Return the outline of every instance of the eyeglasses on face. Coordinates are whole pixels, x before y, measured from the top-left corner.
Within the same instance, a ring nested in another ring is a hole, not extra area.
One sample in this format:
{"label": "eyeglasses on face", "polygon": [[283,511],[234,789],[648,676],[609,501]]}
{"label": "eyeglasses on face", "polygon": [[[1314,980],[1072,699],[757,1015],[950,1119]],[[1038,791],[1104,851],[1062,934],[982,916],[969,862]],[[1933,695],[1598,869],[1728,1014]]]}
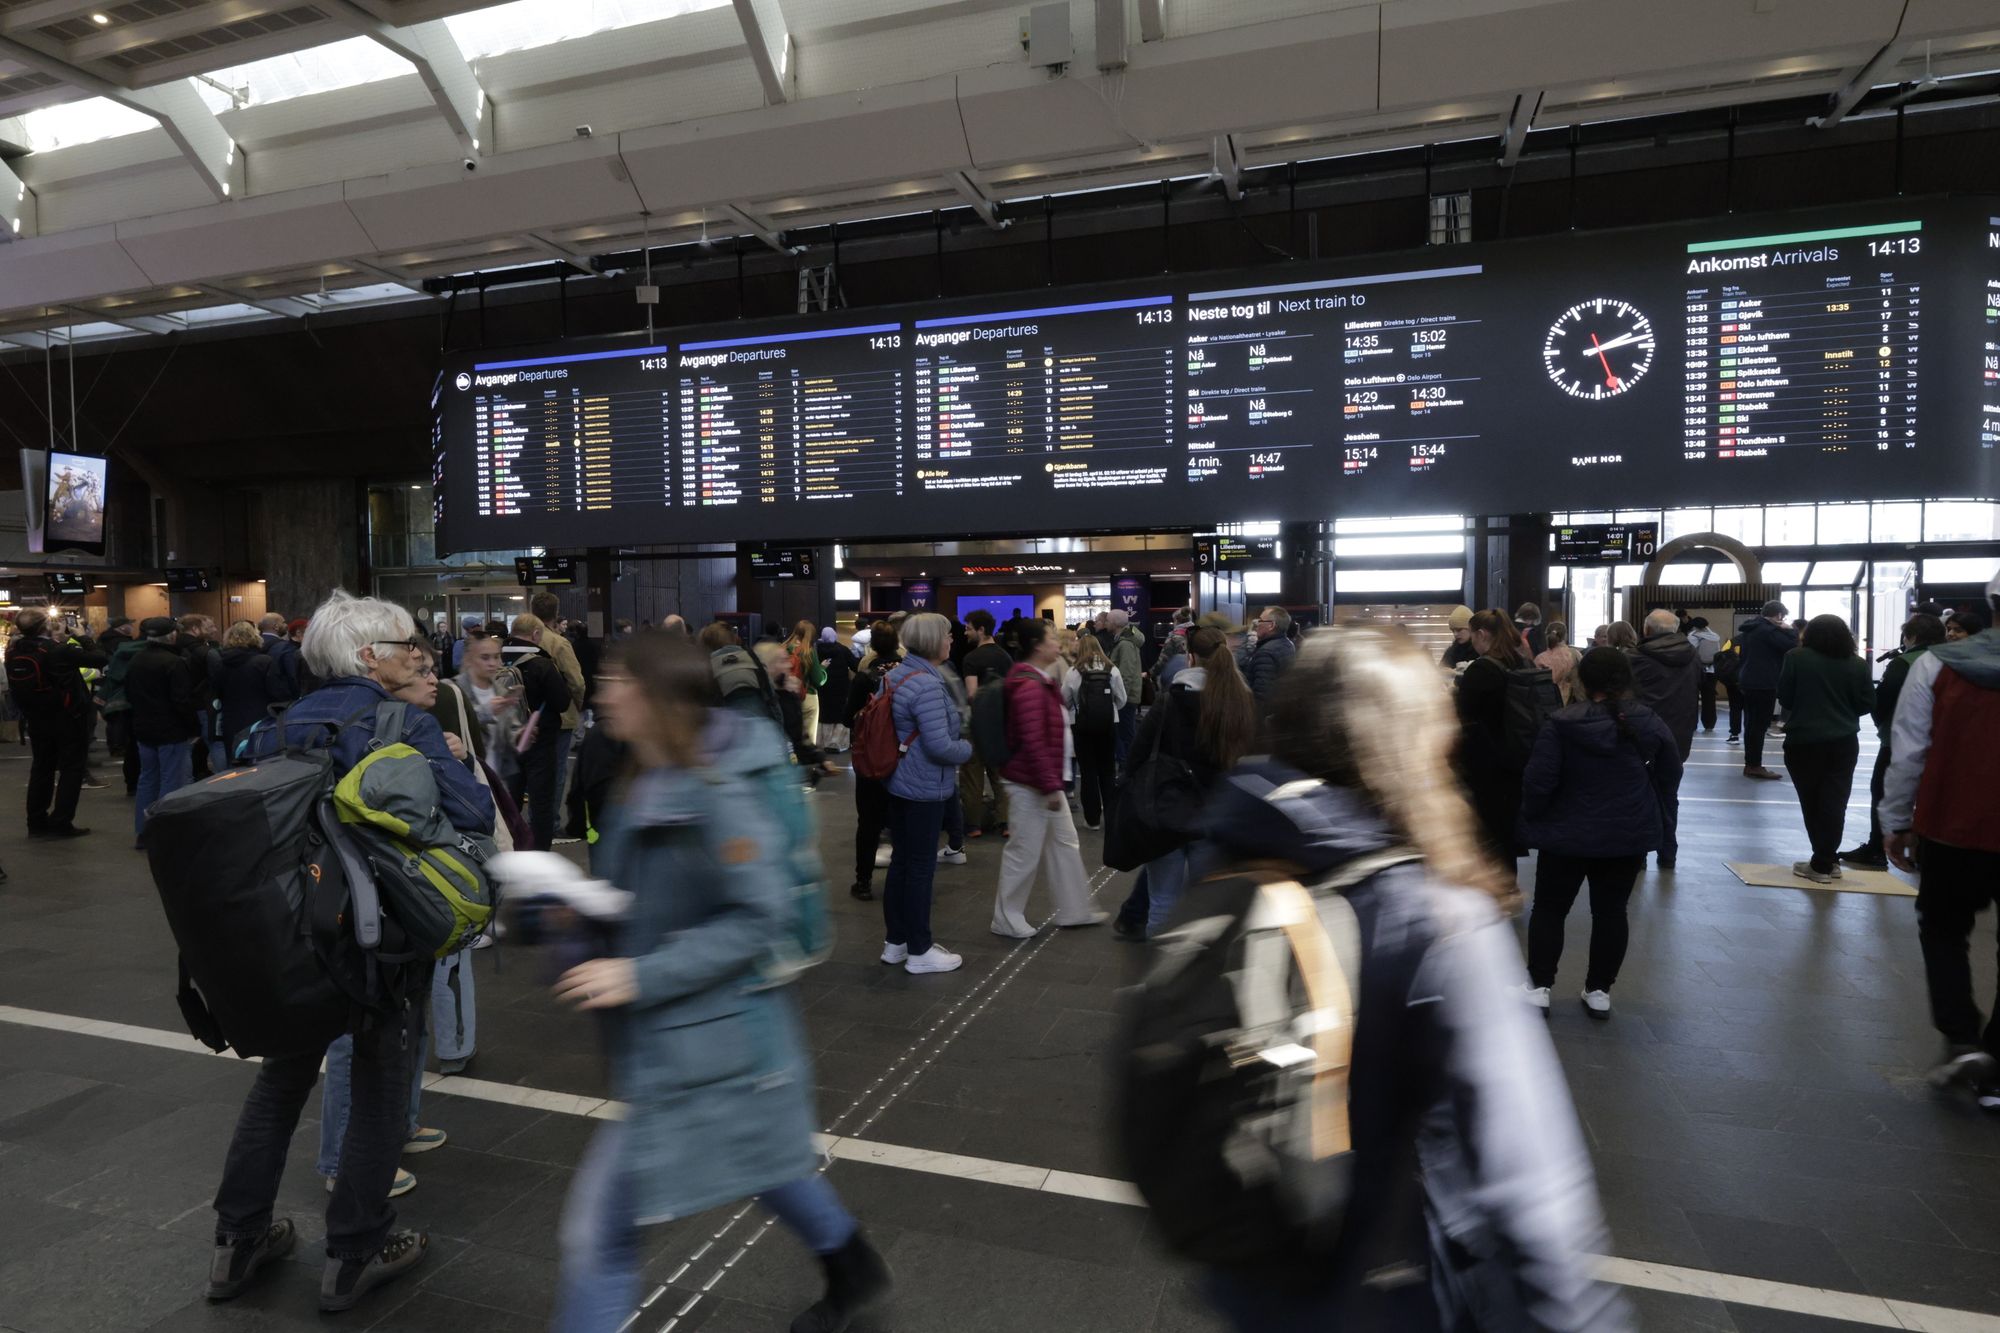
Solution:
{"label": "eyeglasses on face", "polygon": [[382,641],[372,641],[369,646],[379,649],[384,648],[391,648],[412,651],[419,651],[427,649],[428,645],[424,640],[414,637],[408,640]]}

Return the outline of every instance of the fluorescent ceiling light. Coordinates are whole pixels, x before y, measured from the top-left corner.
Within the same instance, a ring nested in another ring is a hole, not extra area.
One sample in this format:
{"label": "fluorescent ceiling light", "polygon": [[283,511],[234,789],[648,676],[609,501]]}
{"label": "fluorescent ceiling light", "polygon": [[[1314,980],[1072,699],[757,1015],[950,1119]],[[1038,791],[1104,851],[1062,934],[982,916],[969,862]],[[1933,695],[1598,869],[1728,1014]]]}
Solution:
{"label": "fluorescent ceiling light", "polygon": [[101,12],[93,12],[90,16],[92,22],[100,26],[106,26],[110,24],[112,20],[109,16]]}

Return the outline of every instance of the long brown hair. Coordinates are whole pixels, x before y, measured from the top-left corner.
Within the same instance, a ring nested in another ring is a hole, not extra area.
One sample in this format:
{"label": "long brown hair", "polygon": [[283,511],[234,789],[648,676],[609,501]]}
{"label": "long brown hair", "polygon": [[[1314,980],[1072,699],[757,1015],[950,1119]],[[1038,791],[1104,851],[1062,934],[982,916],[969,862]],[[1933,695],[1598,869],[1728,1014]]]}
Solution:
{"label": "long brown hair", "polygon": [[1479,844],[1470,807],[1452,771],[1450,759],[1461,731],[1447,693],[1436,687],[1431,660],[1399,626],[1361,625],[1307,634],[1294,665],[1279,682],[1272,720],[1275,757],[1310,776],[1359,793],[1383,815],[1397,835],[1420,853],[1434,876],[1445,882],[1484,890],[1509,908],[1518,905],[1518,891]]}
{"label": "long brown hair", "polygon": [[1521,635],[1505,612],[1492,608],[1475,613],[1467,627],[1474,633],[1484,630],[1490,637],[1490,645],[1484,654],[1505,668],[1518,668],[1526,665]]}
{"label": "long brown hair", "polygon": [[682,635],[660,630],[649,630],[617,641],[609,653],[608,668],[628,674],[649,703],[651,738],[676,766],[691,767],[701,762],[700,739],[716,691],[708,653]]}
{"label": "long brown hair", "polygon": [[1076,649],[1074,665],[1079,671],[1096,669],[1112,670],[1112,665],[1101,644],[1093,635],[1075,635]]}
{"label": "long brown hair", "polygon": [[1206,676],[1201,698],[1197,737],[1201,747],[1221,769],[1232,768],[1256,741],[1258,721],[1256,700],[1229,647],[1226,635],[1212,627],[1201,626],[1187,636],[1191,664],[1203,668]]}

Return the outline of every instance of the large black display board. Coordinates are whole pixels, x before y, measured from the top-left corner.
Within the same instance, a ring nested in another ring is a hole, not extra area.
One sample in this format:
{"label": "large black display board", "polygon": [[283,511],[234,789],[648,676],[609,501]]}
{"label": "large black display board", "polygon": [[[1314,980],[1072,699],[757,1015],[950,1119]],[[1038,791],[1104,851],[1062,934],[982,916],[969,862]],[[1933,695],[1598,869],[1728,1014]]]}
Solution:
{"label": "large black display board", "polygon": [[447,550],[1050,532],[1373,514],[1994,495],[2000,427],[2000,248],[1992,208],[1936,201],[1439,249],[1369,261],[1282,265],[1240,273],[669,332],[644,345],[567,345],[455,358],[443,368],[436,439],[440,547]]}

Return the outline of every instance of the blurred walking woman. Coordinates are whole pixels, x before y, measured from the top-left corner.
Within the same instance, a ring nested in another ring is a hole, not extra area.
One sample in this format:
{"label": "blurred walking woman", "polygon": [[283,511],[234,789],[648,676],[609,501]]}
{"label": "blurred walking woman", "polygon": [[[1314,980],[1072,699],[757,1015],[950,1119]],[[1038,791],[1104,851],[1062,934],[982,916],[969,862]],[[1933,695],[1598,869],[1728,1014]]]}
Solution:
{"label": "blurred walking woman", "polygon": [[1861,719],[1872,713],[1875,691],[1869,664],[1858,655],[1856,642],[1843,618],[1831,614],[1814,617],[1804,627],[1801,650],[1784,656],[1778,687],[1778,701],[1785,713],[1784,761],[1800,802],[1811,851],[1810,860],[1794,863],[1794,874],[1817,883],[1829,883],[1843,874],[1837,857],[1858,758],[1858,735]]}
{"label": "blurred walking woman", "polygon": [[[1591,1269],[1607,1240],[1582,1135],[1548,1036],[1506,992],[1521,974],[1511,933],[1501,917],[1515,890],[1476,840],[1472,816],[1446,765],[1455,728],[1428,657],[1399,629],[1360,627],[1309,634],[1274,697],[1271,758],[1246,760],[1218,784],[1206,821],[1210,862],[1278,870],[1310,888],[1372,859],[1416,853],[1422,864],[1391,864],[1339,891],[1352,909],[1361,952],[1347,1101],[1353,1150],[1344,1225],[1302,1235],[1244,1267],[1211,1269],[1207,1294],[1241,1333],[1318,1333],[1349,1329],[1617,1329],[1631,1327],[1629,1311]],[[1246,1175],[1244,1187],[1273,1200],[1287,1183]]]}
{"label": "blurred walking woman", "polygon": [[620,642],[599,681],[598,714],[607,730],[631,747],[636,769],[599,844],[598,870],[636,896],[622,934],[623,957],[597,959],[574,967],[557,982],[556,995],[579,1008],[614,1012],[613,1083],[630,1114],[598,1131],[575,1175],[558,1233],[561,1259],[554,1326],[558,1333],[614,1333],[629,1323],[640,1301],[640,1226],[680,1218],[754,1195],[819,1256],[827,1278],[826,1296],[791,1324],[796,1333],[833,1333],[889,1286],[889,1271],[816,1166],[812,1077],[795,995],[760,976],[760,963],[790,934],[791,892],[778,859],[784,839],[747,771],[785,761],[785,741],[768,721],[709,705],[713,687],[707,655],[683,639],[651,631]]}
{"label": "blurred walking woman", "polygon": [[1527,998],[1546,1010],[1563,948],[1565,919],[1586,880],[1593,923],[1581,1001],[1592,1018],[1607,1019],[1611,1009],[1610,993],[1628,948],[1627,903],[1648,854],[1664,845],[1664,802],[1677,791],[1682,769],[1677,745],[1662,719],[1630,698],[1634,681],[1628,654],[1607,646],[1586,653],[1575,671],[1581,700],[1554,713],[1540,731],[1524,775],[1521,832],[1529,844],[1540,849],[1530,927]]}
{"label": "blurred walking woman", "polygon": [[1530,666],[1523,653],[1520,635],[1505,612],[1489,609],[1475,614],[1469,624],[1470,642],[1480,655],[1458,676],[1457,709],[1462,731],[1458,755],[1460,773],[1470,794],[1484,842],[1511,876],[1521,851],[1516,828],[1521,798],[1521,771],[1526,757],[1510,754],[1505,738],[1506,693],[1509,671]]}

